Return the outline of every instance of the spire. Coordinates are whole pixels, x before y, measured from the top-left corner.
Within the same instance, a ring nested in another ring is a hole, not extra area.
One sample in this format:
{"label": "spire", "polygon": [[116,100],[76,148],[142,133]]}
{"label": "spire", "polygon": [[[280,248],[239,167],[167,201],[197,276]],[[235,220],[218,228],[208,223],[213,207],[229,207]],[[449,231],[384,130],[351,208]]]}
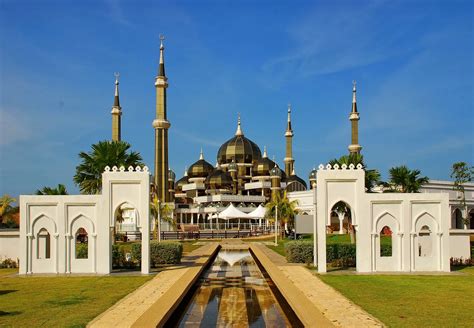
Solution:
{"label": "spire", "polygon": [[119,77],[120,75],[118,72],[114,73],[115,79],[115,85],[114,104],[113,104],[111,112],[112,116],[112,141],[120,141],[121,139],[121,116],[122,114],[119,99]]}
{"label": "spire", "polygon": [[292,132],[291,123],[291,105],[289,102],[288,106],[288,110],[287,127],[287,132]]}
{"label": "spire", "polygon": [[163,42],[165,38],[164,35],[160,34],[160,54],[159,67],[159,71],[158,76],[165,76],[164,57],[164,46]]}
{"label": "spire", "polygon": [[203,160],[204,160],[203,150],[201,146],[200,154],[200,158],[198,159]]}
{"label": "spire", "polygon": [[265,145],[264,148],[263,158],[267,158],[267,149]]}
{"label": "spire", "polygon": [[114,103],[113,107],[120,107],[119,98],[119,78],[120,74],[119,72],[115,72],[114,75],[116,79],[115,80],[115,86]]}
{"label": "spire", "polygon": [[184,176],[188,177],[186,176],[188,176],[188,171],[186,166],[185,165]]}
{"label": "spire", "polygon": [[352,107],[352,111],[353,113],[357,113],[357,109],[356,96],[356,82],[354,79],[353,84],[353,94]]}
{"label": "spire", "polygon": [[243,134],[241,127],[241,124],[240,113],[238,113],[238,124],[237,129],[235,135],[236,136],[242,136]]}

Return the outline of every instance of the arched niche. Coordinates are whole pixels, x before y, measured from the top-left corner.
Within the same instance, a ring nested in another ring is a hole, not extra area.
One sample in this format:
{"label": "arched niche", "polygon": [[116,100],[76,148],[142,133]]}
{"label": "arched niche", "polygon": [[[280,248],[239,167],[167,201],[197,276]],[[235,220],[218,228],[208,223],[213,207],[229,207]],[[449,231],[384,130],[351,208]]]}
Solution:
{"label": "arched niche", "polygon": [[68,251],[68,255],[67,272],[76,273],[96,273],[96,228],[92,220],[88,217],[82,214],[80,214],[71,221],[69,226]]}
{"label": "arched niche", "polygon": [[439,265],[440,243],[438,223],[430,213],[424,212],[417,217],[414,224],[414,228],[412,250],[412,256],[414,259],[414,271],[433,271],[437,270]]}
{"label": "arched niche", "polygon": [[41,214],[32,221],[31,233],[32,237],[30,240],[29,245],[30,272],[35,273],[57,273],[57,237],[58,237],[56,224],[53,219],[44,214]]}
{"label": "arched niche", "polygon": [[399,235],[400,227],[400,223],[394,215],[388,212],[385,212],[376,219],[373,234],[374,238],[373,241],[373,257],[375,260],[375,271],[401,271],[401,264],[400,260],[401,254],[401,243]]}

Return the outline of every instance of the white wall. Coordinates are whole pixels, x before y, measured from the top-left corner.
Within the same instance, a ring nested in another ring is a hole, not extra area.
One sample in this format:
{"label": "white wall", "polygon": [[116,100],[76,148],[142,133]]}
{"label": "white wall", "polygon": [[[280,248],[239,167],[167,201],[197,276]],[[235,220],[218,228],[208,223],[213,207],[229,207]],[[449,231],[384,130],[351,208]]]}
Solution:
{"label": "white wall", "polygon": [[[107,167],[102,176],[103,194],[94,195],[31,196],[27,195],[20,196],[20,238],[19,242],[20,274],[43,273],[109,273],[112,267],[111,254],[111,232],[115,224],[115,212],[118,207],[126,202],[134,205],[137,211],[137,225],[144,236],[149,236],[149,199],[150,175],[147,168],[129,168],[127,172],[123,167],[119,169],[115,167],[111,170]],[[76,242],[76,234],[80,228],[86,229],[88,240],[88,254],[87,259],[78,259],[75,252]],[[149,273],[149,238],[142,238],[142,273]]]}
{"label": "white wall", "polygon": [[19,230],[5,230],[0,232],[0,261],[8,258],[16,261],[19,259],[20,255],[19,249],[20,243],[19,244],[20,239],[20,235]]}
{"label": "white wall", "polygon": [[[365,193],[365,172],[360,168],[334,168],[320,165],[317,175],[317,218],[318,272],[326,272],[326,226],[330,224],[330,213],[332,208],[337,202],[342,201],[349,205],[353,224],[356,232],[357,262],[357,272],[392,271],[450,271],[449,259],[450,255],[449,228],[450,223],[449,196],[445,193],[404,194],[400,193]],[[392,257],[380,257],[380,232],[384,226],[388,226],[392,231]],[[429,227],[429,234],[425,235],[421,229],[425,227]]]}
{"label": "white wall", "polygon": [[450,246],[450,257],[459,259],[461,258],[466,259],[471,258],[470,235],[474,234],[473,230],[464,231],[462,230],[451,230],[449,238]]}

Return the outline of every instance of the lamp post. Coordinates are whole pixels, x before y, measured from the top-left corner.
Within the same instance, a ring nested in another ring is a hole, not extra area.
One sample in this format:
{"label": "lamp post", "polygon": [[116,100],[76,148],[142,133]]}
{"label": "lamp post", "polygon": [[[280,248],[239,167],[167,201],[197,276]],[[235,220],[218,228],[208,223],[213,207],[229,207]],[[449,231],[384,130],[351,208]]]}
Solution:
{"label": "lamp post", "polygon": [[316,176],[317,178],[317,171],[315,167],[311,172],[309,176],[309,179],[312,187],[313,195],[313,258],[314,262],[313,264],[315,268],[317,265],[317,260],[318,256],[317,251],[317,239],[318,241],[317,234],[317,221],[316,217],[317,213],[317,195],[316,191],[317,183]]}
{"label": "lamp post", "polygon": [[278,204],[275,207],[275,244],[273,245],[278,246],[277,238],[278,234]]}
{"label": "lamp post", "polygon": [[160,199],[158,199],[157,220],[158,220],[157,224],[158,236],[158,242],[161,242],[161,204]]}

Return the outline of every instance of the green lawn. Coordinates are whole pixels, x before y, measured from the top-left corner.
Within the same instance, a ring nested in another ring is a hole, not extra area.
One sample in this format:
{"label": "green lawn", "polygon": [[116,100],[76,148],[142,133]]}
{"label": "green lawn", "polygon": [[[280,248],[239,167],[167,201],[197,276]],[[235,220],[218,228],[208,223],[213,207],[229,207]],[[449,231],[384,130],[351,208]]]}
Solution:
{"label": "green lawn", "polygon": [[111,306],[117,301],[147,281],[153,278],[153,276],[112,276],[54,277],[5,277],[16,271],[11,269],[0,269],[0,326],[17,327],[53,326],[62,327],[82,327],[99,314]]}
{"label": "green lawn", "polygon": [[474,327],[474,267],[470,267],[459,270],[467,275],[437,276],[391,275],[321,275],[320,278],[326,283],[332,286],[344,295],[386,324],[391,327]]}

